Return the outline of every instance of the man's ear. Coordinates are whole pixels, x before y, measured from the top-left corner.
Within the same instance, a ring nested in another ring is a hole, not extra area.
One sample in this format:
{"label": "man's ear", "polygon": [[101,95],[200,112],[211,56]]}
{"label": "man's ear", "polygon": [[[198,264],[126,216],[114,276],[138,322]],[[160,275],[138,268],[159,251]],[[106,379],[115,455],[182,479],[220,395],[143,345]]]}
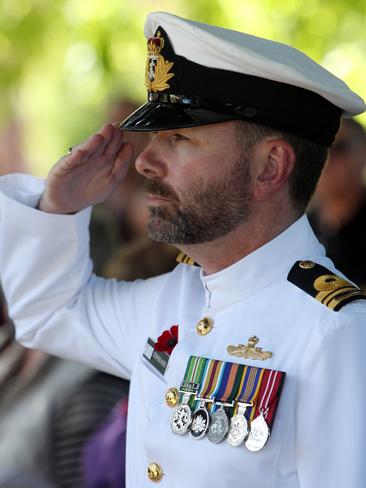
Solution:
{"label": "man's ear", "polygon": [[282,139],[264,140],[253,148],[252,160],[254,164],[252,169],[253,193],[254,199],[258,201],[264,201],[269,199],[275,193],[283,188],[293,170],[296,158],[295,151],[289,143]]}

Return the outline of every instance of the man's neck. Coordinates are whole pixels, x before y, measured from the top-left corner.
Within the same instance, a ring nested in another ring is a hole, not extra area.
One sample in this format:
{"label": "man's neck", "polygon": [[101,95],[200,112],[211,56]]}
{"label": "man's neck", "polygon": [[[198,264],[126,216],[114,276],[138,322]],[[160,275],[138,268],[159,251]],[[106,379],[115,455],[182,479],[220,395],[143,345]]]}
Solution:
{"label": "man's neck", "polygon": [[209,275],[220,271],[235,263],[270,241],[284,231],[298,219],[299,215],[295,213],[285,219],[280,211],[277,216],[272,219],[252,218],[234,230],[227,234],[212,241],[206,243],[190,245],[179,245],[178,247],[202,267],[205,275]]}

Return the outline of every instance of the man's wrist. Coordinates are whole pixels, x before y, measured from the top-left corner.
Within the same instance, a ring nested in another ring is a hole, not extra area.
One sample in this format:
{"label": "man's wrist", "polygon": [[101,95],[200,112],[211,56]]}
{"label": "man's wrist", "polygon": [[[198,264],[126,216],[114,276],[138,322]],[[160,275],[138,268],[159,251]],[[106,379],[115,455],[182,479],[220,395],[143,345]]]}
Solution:
{"label": "man's wrist", "polygon": [[47,213],[53,214],[68,215],[72,215],[77,213],[76,211],[72,211],[64,209],[61,209],[49,204],[46,199],[44,193],[43,193],[40,198],[36,207],[35,208],[40,211]]}

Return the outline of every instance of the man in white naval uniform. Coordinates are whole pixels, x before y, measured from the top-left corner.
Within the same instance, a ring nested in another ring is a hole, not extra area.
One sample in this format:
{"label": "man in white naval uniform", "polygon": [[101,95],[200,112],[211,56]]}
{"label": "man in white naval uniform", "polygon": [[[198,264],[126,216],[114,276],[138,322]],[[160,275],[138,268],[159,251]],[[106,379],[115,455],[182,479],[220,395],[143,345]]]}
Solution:
{"label": "man in white naval uniform", "polygon": [[[366,341],[366,307],[361,290],[338,275],[303,215],[342,115],[354,115],[365,110],[364,102],[343,83],[301,53],[287,46],[157,12],[148,16],[145,33],[149,41],[146,74],[149,101],[121,124],[123,129],[152,131],[151,142],[137,160],[136,167],[146,177],[151,237],[176,244],[187,256],[170,274],[133,283],[102,279],[91,274],[88,229],[90,206],[106,198],[124,176],[132,150],[119,128],[109,125],[61,159],[51,171],[46,182],[25,175],[8,176],[1,179],[0,249],[1,277],[12,316],[17,325],[17,337],[23,344],[86,363],[131,380],[127,443],[127,488],[155,485],[167,487],[333,488],[337,487],[362,488],[366,487],[366,465],[364,461],[366,384],[364,376]],[[254,453],[242,445],[238,447],[172,433],[170,422],[175,389],[182,381],[191,355],[287,373],[270,438],[264,448]],[[174,325],[178,325],[178,343],[173,347],[165,371],[149,360],[149,351],[162,333]],[[247,351],[239,357],[229,353],[234,350]]]}

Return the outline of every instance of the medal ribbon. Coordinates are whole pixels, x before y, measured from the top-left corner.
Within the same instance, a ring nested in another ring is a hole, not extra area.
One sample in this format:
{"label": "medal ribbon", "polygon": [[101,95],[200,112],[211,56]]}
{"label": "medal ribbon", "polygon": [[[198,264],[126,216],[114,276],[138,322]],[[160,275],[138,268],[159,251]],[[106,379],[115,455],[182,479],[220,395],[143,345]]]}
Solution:
{"label": "medal ribbon", "polygon": [[[225,370],[220,383],[214,396],[216,401],[226,403],[231,403],[234,399],[240,386],[240,380],[244,373],[246,366],[237,363],[225,362]],[[215,411],[218,407],[215,403],[213,411]]]}
{"label": "medal ribbon", "polygon": [[[186,390],[192,393],[189,401],[190,407],[194,403],[195,399],[192,397],[194,393],[197,393],[201,386],[202,377],[205,371],[208,359],[201,357],[195,356],[191,356],[188,362],[184,378],[183,384],[187,384]],[[183,394],[184,393],[180,392],[180,403],[182,402]],[[193,384],[199,385],[197,389],[193,388]]]}
{"label": "medal ribbon", "polygon": [[200,397],[208,399],[213,399],[216,392],[217,386],[221,381],[222,376],[224,371],[224,362],[217,360],[209,360],[209,365],[206,372],[206,375],[203,382],[203,386]]}
{"label": "medal ribbon", "polygon": [[[192,393],[189,404],[192,409],[197,401],[197,397],[230,403],[234,400],[245,403],[253,402],[253,407],[247,407],[245,417],[251,421],[262,413],[269,427],[273,425],[282,387],[286,373],[281,371],[277,371],[234,363],[209,359],[197,356],[191,356],[187,364],[183,384],[184,390]],[[217,404],[211,409],[211,413],[217,409]],[[184,395],[180,392],[180,404]],[[238,408],[236,404],[234,414]]]}
{"label": "medal ribbon", "polygon": [[[265,369],[251,366],[246,366],[246,372],[242,375],[240,387],[236,396],[235,400],[239,402],[246,403],[253,403],[254,407],[259,393]],[[250,419],[253,412],[254,412],[255,408],[247,406],[245,413],[246,419]],[[239,406],[236,404],[234,413],[237,413]]]}
{"label": "medal ribbon", "polygon": [[270,428],[272,427],[274,420],[283,382],[285,377],[285,373],[281,371],[266,370],[264,372],[263,378],[258,397],[259,401],[256,406],[254,418],[262,414]]}

